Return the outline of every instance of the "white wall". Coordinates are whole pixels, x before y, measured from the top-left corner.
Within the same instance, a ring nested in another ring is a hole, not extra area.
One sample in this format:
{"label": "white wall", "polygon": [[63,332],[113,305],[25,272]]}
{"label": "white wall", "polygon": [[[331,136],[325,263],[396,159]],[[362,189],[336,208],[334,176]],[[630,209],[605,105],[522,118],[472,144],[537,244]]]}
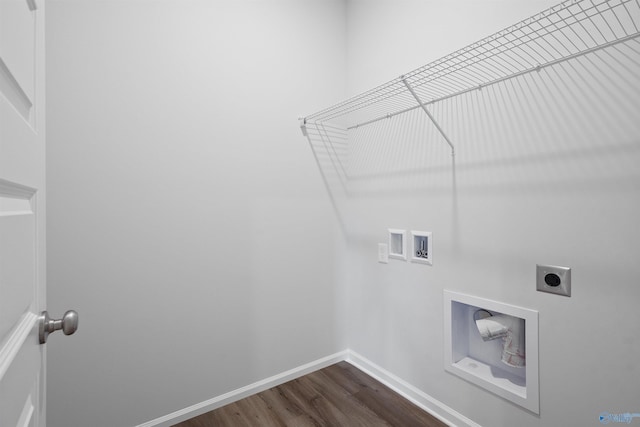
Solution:
{"label": "white wall", "polygon": [[[640,265],[637,261],[640,211],[640,69],[638,55],[626,51],[633,63],[612,49],[438,104],[432,111],[456,145],[455,169],[447,146],[420,111],[382,122],[364,131],[370,147],[353,160],[353,184],[348,209],[353,219],[349,224],[349,347],[483,426],[597,426],[599,412],[637,412],[640,391],[639,344],[637,337]],[[348,5],[348,92],[353,95],[451,52],[554,4],[549,1],[377,1],[349,0]],[[443,289],[452,290],[539,310],[540,416],[535,415],[443,371]],[[377,264],[377,243],[386,241],[388,227],[433,231],[435,264],[431,267],[391,260],[388,264]],[[559,264],[573,268],[573,295],[569,298],[535,292],[535,263]]]}
{"label": "white wall", "polygon": [[[351,0],[347,2],[300,0],[208,2],[52,0],[48,5],[49,310],[54,314],[73,307],[81,313],[80,331],[73,338],[53,337],[49,344],[49,427],[132,426],[349,347],[483,426],[596,425],[599,412],[637,412],[640,378],[635,324],[640,322],[634,243],[640,240],[639,144],[640,74],[636,64],[603,52],[440,104],[433,111],[458,148],[455,169],[446,146],[418,111],[370,129],[369,162],[353,161],[365,179],[357,180],[344,211],[348,233],[348,272],[343,274],[342,237],[315,163],[293,120],[344,97],[391,79],[552,5],[555,1],[475,1]],[[540,416],[535,416],[442,370],[442,290],[448,289],[540,310]],[[385,241],[388,226],[434,232],[434,267],[391,261],[387,266],[376,262],[377,243]],[[573,267],[573,297],[566,298],[535,292],[535,263],[559,264]]]}
{"label": "white wall", "polygon": [[288,0],[260,1],[109,1],[53,0],[47,7],[48,166],[49,208],[48,234],[49,310],[55,316],[72,307],[80,313],[80,328],[74,337],[53,336],[48,345],[48,427],[103,427],[134,426],[347,348],[340,311],[344,299],[340,286],[338,261],[343,240],[310,150],[297,125],[297,116],[345,97],[345,6],[343,1]]}

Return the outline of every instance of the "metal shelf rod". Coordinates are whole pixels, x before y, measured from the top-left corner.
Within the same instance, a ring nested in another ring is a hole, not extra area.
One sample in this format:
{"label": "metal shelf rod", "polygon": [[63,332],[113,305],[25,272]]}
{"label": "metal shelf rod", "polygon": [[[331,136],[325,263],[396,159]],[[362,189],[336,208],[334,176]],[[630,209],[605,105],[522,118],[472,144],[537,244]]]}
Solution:
{"label": "metal shelf rod", "polygon": [[438,131],[439,131],[451,148],[451,152],[452,156],[455,156],[455,151],[454,147],[452,143],[443,130],[432,115],[427,109],[419,97],[412,88],[410,84],[409,84],[404,76],[401,76],[401,79],[409,91],[417,101],[419,105],[427,115],[433,123]]}

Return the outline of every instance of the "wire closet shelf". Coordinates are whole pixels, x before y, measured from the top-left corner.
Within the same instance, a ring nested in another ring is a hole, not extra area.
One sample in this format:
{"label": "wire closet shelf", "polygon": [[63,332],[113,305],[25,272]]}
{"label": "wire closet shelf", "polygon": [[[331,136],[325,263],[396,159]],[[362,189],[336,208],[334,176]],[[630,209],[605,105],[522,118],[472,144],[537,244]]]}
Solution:
{"label": "wire closet shelf", "polygon": [[370,90],[300,119],[303,134],[307,135],[307,127],[311,126],[319,130],[328,127],[350,130],[420,108],[429,116],[453,151],[453,145],[425,106],[531,72],[623,42],[633,42],[633,50],[640,49],[640,5],[639,0],[568,0],[468,46]]}

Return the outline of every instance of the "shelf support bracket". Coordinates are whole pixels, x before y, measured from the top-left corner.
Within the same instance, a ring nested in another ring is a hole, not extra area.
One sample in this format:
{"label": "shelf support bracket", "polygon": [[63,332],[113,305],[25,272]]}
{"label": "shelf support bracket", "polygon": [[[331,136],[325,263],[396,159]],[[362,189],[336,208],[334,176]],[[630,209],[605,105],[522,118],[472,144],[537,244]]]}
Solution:
{"label": "shelf support bracket", "polygon": [[400,78],[411,94],[415,98],[419,105],[427,115],[432,122],[448,144],[451,148],[451,155],[455,157],[455,151],[454,146],[443,130],[436,121],[432,114],[428,111],[426,107],[410,85],[406,79],[405,76],[401,76]]}
{"label": "shelf support bracket", "polygon": [[306,121],[306,118],[299,118],[299,123],[303,136],[307,137],[308,133],[307,135]]}

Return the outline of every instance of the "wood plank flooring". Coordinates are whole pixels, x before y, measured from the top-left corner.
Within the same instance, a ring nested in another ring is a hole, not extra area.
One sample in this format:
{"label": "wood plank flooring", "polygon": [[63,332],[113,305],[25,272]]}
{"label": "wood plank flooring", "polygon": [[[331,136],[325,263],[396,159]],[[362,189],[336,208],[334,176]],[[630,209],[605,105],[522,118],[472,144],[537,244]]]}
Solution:
{"label": "wood plank flooring", "polygon": [[446,427],[446,425],[387,387],[346,362],[339,363],[246,398],[178,424],[172,427],[308,427],[313,426],[342,427],[375,427],[379,426],[416,427]]}

